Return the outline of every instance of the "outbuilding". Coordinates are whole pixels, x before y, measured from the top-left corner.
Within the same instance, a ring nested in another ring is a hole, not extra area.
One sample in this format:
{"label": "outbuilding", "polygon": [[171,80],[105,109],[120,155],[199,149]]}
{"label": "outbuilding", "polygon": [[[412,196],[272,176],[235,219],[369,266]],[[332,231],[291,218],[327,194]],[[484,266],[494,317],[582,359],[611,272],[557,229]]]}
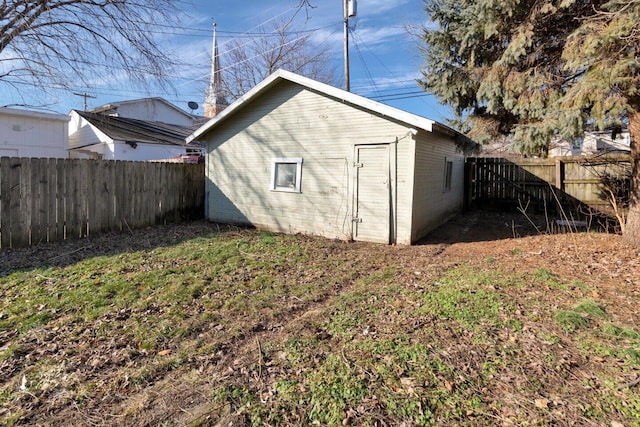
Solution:
{"label": "outbuilding", "polygon": [[37,111],[0,107],[0,157],[63,158],[69,158],[68,147],[69,137],[68,133],[69,125],[69,117],[65,115],[48,113]]}
{"label": "outbuilding", "polygon": [[197,140],[206,144],[206,186],[205,215],[210,220],[224,223],[252,225],[259,229],[281,232],[311,234],[340,239],[387,243],[412,244],[462,210],[464,193],[464,156],[458,148],[464,137],[447,126],[284,70],[278,70],[188,137],[187,141]]}

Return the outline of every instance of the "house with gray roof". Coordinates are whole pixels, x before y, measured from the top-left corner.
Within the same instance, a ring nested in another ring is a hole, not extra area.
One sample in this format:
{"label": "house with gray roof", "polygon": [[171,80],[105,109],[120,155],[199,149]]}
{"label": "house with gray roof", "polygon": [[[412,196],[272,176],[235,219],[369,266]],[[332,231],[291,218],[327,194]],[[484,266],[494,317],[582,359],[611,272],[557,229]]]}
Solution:
{"label": "house with gray roof", "polygon": [[198,125],[198,121],[191,125],[177,125],[160,122],[122,117],[96,112],[89,112],[72,110],[70,114],[69,131],[69,152],[71,158],[83,158],[111,160],[147,161],[154,160],[175,161],[181,159],[195,160],[203,153],[203,147],[197,143],[187,145],[186,139]]}

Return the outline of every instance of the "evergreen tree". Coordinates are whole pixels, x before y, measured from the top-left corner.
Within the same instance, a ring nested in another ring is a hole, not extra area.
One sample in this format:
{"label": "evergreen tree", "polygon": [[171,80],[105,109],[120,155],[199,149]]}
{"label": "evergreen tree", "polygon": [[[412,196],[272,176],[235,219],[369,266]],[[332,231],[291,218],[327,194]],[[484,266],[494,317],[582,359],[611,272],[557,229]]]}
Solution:
{"label": "evergreen tree", "polygon": [[631,136],[632,176],[631,204],[624,233],[626,241],[640,245],[640,0],[425,0],[425,9],[432,23],[424,28],[422,50],[425,60],[421,85],[455,109],[460,124],[470,137],[478,142],[486,142],[501,135],[511,135],[517,148],[525,154],[545,155],[551,139],[555,137],[574,138],[583,134],[586,124],[594,124],[601,129],[627,123]]}

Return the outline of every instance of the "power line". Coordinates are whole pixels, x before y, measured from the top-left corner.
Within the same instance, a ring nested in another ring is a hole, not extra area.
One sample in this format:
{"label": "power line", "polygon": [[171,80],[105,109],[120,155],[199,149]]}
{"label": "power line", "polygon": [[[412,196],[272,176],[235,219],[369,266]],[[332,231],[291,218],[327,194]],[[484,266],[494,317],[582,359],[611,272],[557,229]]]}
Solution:
{"label": "power line", "polygon": [[[243,64],[248,63],[255,59],[263,56],[264,54],[272,52],[282,48],[283,47],[291,44],[301,40],[307,37],[307,34],[290,40],[271,49],[266,51],[262,51],[255,55],[251,57],[243,59],[232,64],[227,66],[221,67],[220,72],[228,70]],[[206,74],[196,78],[195,81],[208,78],[210,74]],[[243,46],[238,46],[234,49],[239,49]]]}
{"label": "power line", "polygon": [[[370,89],[370,98],[384,102],[398,99],[417,98],[434,95],[421,91],[417,91],[415,87],[405,84],[410,82],[415,83],[413,79],[398,79],[386,65],[368,46],[356,32],[350,30],[364,71],[370,84],[364,85],[359,85],[354,89],[361,93]],[[220,52],[225,55],[252,42],[243,40],[258,37],[268,37],[282,35],[278,32],[262,32],[254,30],[261,28],[293,10],[299,13],[297,6],[292,6],[280,13],[263,21],[247,31],[218,31],[218,34],[228,35],[230,39],[225,41],[220,45],[224,46],[239,39],[238,45],[227,51]],[[144,91],[132,89],[86,88],[78,88],[60,87],[53,90],[75,91],[82,92],[88,89],[92,93],[107,96],[125,96],[133,94],[143,94],[147,96],[162,96],[174,101],[174,96],[167,96],[168,91],[155,89]],[[147,74],[145,70],[138,70],[142,75],[149,75],[159,79],[165,77],[176,80],[174,88],[183,87],[196,82],[205,84],[209,77],[207,65],[207,74],[198,75],[199,64],[194,63],[193,59],[200,58],[200,53],[191,57],[192,66],[198,67],[191,77],[169,72],[166,76]],[[396,80],[389,83],[376,82],[361,49],[362,44],[376,59]],[[160,34],[193,37],[211,37],[211,30],[191,27],[185,27],[182,32],[169,25],[153,24],[160,29],[150,31]],[[287,41],[284,45],[292,43],[326,29],[335,28],[339,23],[303,30],[287,31],[289,35],[296,36],[291,40]],[[78,63],[96,67],[103,67],[109,70],[125,70],[130,68],[86,61],[78,61]],[[261,55],[256,55],[250,58],[246,58],[224,67],[223,71],[235,67],[241,66],[256,59]],[[192,95],[181,93],[176,95],[186,99],[200,96],[202,94]],[[27,83],[16,81],[12,84],[33,86]],[[203,56],[210,52],[204,50]],[[332,35],[327,34],[325,41]],[[187,102],[181,99],[176,102]]]}
{"label": "power line", "polygon": [[[354,43],[365,72],[372,84],[358,87],[363,88],[368,87],[373,88],[375,95],[371,96],[368,96],[368,98],[382,102],[402,99],[417,98],[431,95],[421,90],[417,91],[411,90],[416,88],[406,86],[383,89],[380,89],[371,74],[369,68],[359,47],[360,45],[357,41],[358,37],[352,32]],[[371,50],[367,48],[385,68],[390,74],[394,74],[386,66]],[[415,82],[415,80],[396,80],[396,83],[410,82],[411,81]],[[393,92],[383,94],[381,92]]]}
{"label": "power line", "polygon": [[[408,83],[410,82],[415,83],[415,79],[407,79],[403,80],[395,80],[388,84],[385,85],[390,86],[394,86],[386,89],[384,88],[378,90],[382,92],[385,91],[396,90],[396,88],[401,87],[410,87],[407,85],[402,85],[400,86],[401,83]],[[359,85],[355,88],[361,89],[365,89],[379,86],[379,84],[372,84],[370,85]]]}
{"label": "power line", "polygon": [[[211,37],[211,30],[208,28],[190,27],[182,26],[179,30],[188,30],[183,32],[177,30],[175,25],[164,24],[155,22],[151,22],[139,20],[130,20],[131,23],[149,26],[150,28],[145,28],[144,32],[152,34],[174,35],[178,35],[200,37]],[[219,30],[218,33],[223,34],[231,34],[243,36],[274,36],[278,34],[269,32],[252,32],[252,31],[265,25],[294,10],[297,11],[293,14],[294,18],[300,9],[302,4],[298,3],[291,6],[278,14],[263,21],[246,31],[227,31]],[[102,23],[102,27],[115,29],[117,26]],[[151,28],[165,28],[174,31],[160,31]],[[300,30],[293,32],[312,32],[316,29]],[[199,36],[193,33],[201,33]],[[269,9],[274,9],[275,6]]]}
{"label": "power line", "polygon": [[379,96],[380,94],[378,88],[370,72],[359,47],[359,42],[358,44],[357,39],[351,30],[350,33],[355,37],[352,37],[352,39],[356,48],[357,53],[363,68],[364,69],[367,76],[371,82],[374,88],[374,90]]}
{"label": "power line", "polygon": [[376,100],[381,101],[388,101],[393,100],[413,98],[417,98],[429,96],[434,96],[433,94],[423,91],[413,91],[411,92],[400,92],[395,94],[391,94],[383,96],[374,96],[370,98]]}

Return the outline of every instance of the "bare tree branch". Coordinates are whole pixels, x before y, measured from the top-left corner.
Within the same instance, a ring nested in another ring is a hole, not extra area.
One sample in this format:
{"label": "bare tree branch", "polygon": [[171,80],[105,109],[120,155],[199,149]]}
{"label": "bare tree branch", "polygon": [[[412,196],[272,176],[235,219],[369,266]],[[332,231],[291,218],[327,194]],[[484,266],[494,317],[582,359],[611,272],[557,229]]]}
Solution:
{"label": "bare tree branch", "polygon": [[[223,66],[223,78],[225,89],[230,99],[235,99],[241,96],[273,72],[281,68],[330,84],[336,84],[336,71],[330,60],[330,46],[314,42],[311,31],[298,30],[293,27],[293,18],[276,21],[273,26],[263,31],[262,34],[248,42],[241,42],[234,40],[227,44],[225,55],[226,62]],[[300,7],[311,7],[307,1],[301,1]]]}
{"label": "bare tree branch", "polygon": [[[167,83],[163,78],[173,63],[166,53],[162,51],[153,36],[154,23],[177,24],[179,0],[155,0],[151,2],[132,0],[10,0],[0,2],[0,83],[12,85],[27,84],[39,87],[67,87],[82,82],[113,79],[114,69],[122,72],[133,80],[144,83],[151,77],[160,85]],[[11,81],[6,80],[10,75]]]}

